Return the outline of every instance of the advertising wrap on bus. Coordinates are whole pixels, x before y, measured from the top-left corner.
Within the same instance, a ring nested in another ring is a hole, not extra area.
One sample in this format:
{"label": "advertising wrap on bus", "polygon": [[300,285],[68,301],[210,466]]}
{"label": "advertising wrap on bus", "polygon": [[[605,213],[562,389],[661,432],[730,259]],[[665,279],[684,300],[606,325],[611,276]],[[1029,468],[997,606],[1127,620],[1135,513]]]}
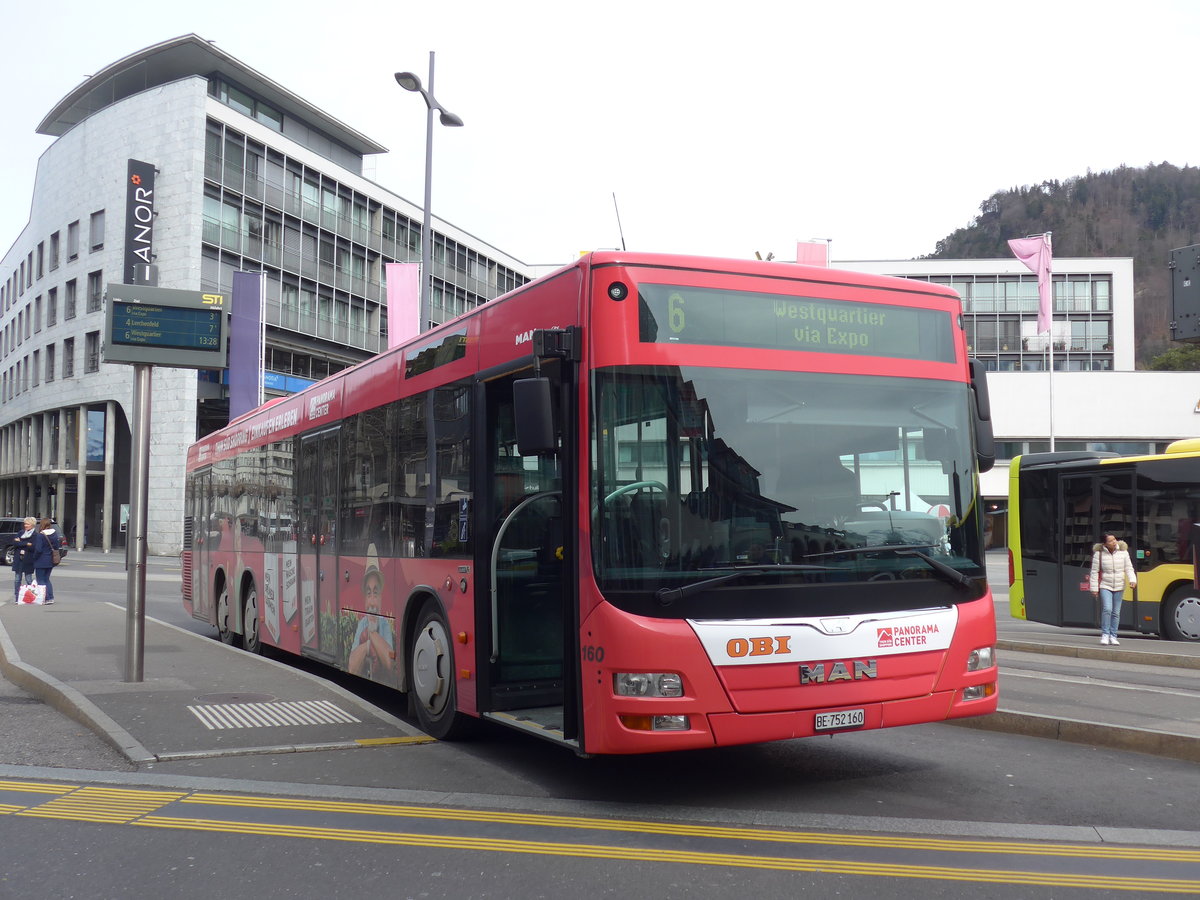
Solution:
{"label": "advertising wrap on bus", "polygon": [[968,358],[957,295],[943,286],[787,264],[606,251],[596,253],[200,439],[188,455],[184,601],[194,615],[254,652],[266,643],[407,693],[418,725],[439,739],[455,738],[485,719],[588,754],[654,752],[783,739],[987,714],[996,710],[995,622],[984,567],[978,473],[992,457],[986,384]]}

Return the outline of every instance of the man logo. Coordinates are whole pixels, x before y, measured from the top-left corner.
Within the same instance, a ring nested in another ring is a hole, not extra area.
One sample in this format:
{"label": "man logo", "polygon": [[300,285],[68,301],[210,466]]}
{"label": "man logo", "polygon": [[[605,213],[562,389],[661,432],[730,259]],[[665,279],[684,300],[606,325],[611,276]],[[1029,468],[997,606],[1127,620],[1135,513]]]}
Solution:
{"label": "man logo", "polygon": [[866,660],[840,661],[833,663],[827,671],[825,662],[800,665],[800,684],[805,685],[877,678],[877,659]]}

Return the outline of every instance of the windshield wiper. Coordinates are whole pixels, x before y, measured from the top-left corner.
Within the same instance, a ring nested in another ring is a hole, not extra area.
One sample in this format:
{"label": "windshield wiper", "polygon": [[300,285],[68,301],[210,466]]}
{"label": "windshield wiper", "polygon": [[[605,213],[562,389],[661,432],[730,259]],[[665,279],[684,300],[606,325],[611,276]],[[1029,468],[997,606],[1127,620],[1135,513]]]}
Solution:
{"label": "windshield wiper", "polygon": [[884,543],[886,544],[867,545],[858,547],[828,551],[812,554],[805,554],[803,558],[809,559],[833,556],[862,554],[876,552],[891,551],[895,552],[904,551],[916,551],[932,546],[928,544],[897,543]]}
{"label": "windshield wiper", "polygon": [[751,574],[767,574],[775,572],[814,571],[830,571],[828,566],[798,564],[796,565],[762,565],[733,567],[734,571],[718,576],[691,583],[677,588],[661,588],[655,592],[655,597],[662,606],[669,606],[674,602],[721,584],[741,579]]}
{"label": "windshield wiper", "polygon": [[927,563],[936,573],[949,583],[967,588],[973,587],[973,580],[955,568],[917,549],[907,549],[896,554],[899,556],[916,557]]}
{"label": "windshield wiper", "polygon": [[893,552],[898,556],[919,558],[930,566],[932,570],[949,583],[964,587],[972,587],[974,583],[972,579],[953,567],[923,552],[930,545],[922,544],[880,544],[826,552],[817,554],[810,554],[804,558],[810,558],[889,551]]}

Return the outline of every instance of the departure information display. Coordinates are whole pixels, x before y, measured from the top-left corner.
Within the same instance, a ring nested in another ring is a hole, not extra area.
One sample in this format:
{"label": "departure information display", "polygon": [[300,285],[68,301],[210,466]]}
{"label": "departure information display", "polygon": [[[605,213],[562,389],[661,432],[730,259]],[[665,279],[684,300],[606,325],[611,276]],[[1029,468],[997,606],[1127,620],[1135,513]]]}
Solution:
{"label": "departure information display", "polygon": [[109,283],[105,293],[105,327],[101,349],[101,362],[219,370],[227,368],[229,327],[226,295],[212,291],[186,291],[139,284],[131,285]]}
{"label": "departure information display", "polygon": [[112,341],[116,344],[191,350],[215,350],[222,345],[224,311],[220,309],[172,307],[114,301]]}

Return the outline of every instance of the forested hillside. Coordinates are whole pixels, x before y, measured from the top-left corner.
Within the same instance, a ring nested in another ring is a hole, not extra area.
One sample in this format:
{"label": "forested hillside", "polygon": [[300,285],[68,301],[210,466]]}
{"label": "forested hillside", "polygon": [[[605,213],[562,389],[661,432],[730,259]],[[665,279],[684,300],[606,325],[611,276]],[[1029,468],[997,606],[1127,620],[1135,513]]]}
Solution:
{"label": "forested hillside", "polygon": [[1052,231],[1054,257],[1125,256],[1134,258],[1136,349],[1137,368],[1144,368],[1153,357],[1176,345],[1170,339],[1170,282],[1168,266],[1171,250],[1200,242],[1200,168],[1161,164],[1138,168],[1121,167],[1116,170],[1007,190],[993,195],[984,202],[974,222],[939,241],[930,258],[999,258],[1012,256],[1006,242],[1011,238]]}

